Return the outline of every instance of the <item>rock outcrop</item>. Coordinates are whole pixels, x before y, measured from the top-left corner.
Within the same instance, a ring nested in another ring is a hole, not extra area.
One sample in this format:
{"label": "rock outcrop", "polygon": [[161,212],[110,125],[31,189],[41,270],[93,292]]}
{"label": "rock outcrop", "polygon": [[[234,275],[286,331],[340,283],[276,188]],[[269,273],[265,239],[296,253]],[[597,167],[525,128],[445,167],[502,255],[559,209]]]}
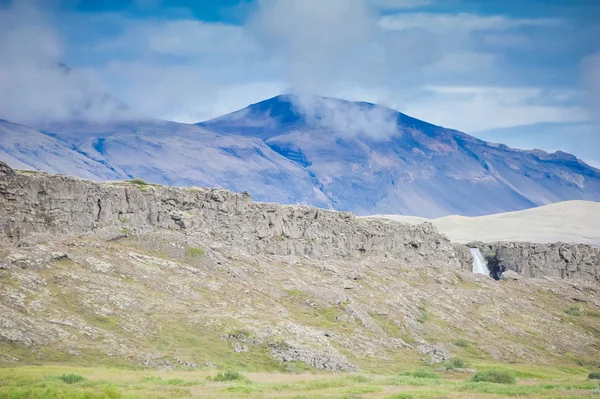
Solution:
{"label": "rock outcrop", "polygon": [[253,202],[248,194],[240,194],[220,189],[190,188],[177,188],[126,182],[98,183],[65,176],[13,170],[4,164],[0,164],[0,244],[23,244],[33,237],[60,235],[90,235],[105,238],[127,231],[154,228],[169,229],[202,236],[212,241],[242,249],[248,253],[264,253],[276,255],[293,255],[320,258],[329,256],[354,258],[364,256],[378,256],[399,259],[409,262],[426,262],[434,266],[458,266],[450,241],[431,224],[425,223],[417,226],[379,219],[357,219],[353,213],[328,211],[312,207]]}
{"label": "rock outcrop", "polygon": [[[467,244],[467,247],[478,248],[487,260],[490,271],[498,277],[504,272],[510,270],[518,273],[524,277],[557,277],[569,279],[583,279],[593,281],[600,281],[600,248],[596,248],[583,244],[554,243],[543,244],[520,242],[504,242],[488,243],[474,242]],[[460,263],[465,263],[463,258]]]}

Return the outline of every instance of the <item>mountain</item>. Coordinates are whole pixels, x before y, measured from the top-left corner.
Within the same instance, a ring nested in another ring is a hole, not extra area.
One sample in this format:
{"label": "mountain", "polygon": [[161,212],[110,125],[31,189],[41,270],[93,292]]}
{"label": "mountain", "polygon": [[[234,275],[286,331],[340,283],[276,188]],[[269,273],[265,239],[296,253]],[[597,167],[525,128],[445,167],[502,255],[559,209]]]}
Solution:
{"label": "mountain", "polygon": [[570,199],[600,200],[600,171],[564,152],[548,153],[539,150],[525,151],[483,141],[463,133],[424,122],[395,111],[367,103],[357,103],[325,98],[297,98],[286,94],[247,107],[241,111],[199,124],[203,127],[222,134],[260,138],[276,152],[308,170],[316,178],[318,188],[325,193],[336,209],[356,211],[360,214],[391,213],[436,217],[452,214],[479,215],[517,210]]}
{"label": "mountain", "polygon": [[430,124],[381,106],[320,97],[283,95],[251,105],[243,110],[195,125],[184,124],[140,117],[111,123],[63,122],[29,128],[5,122],[0,139],[0,159],[17,168],[29,168],[70,174],[97,180],[139,178],[155,183],[184,186],[222,187],[237,191],[248,191],[254,199],[265,202],[296,203],[366,214],[404,214],[428,217],[439,217],[452,214],[471,216],[518,210],[565,200],[600,200],[600,171],[564,152],[525,151],[483,141],[463,133]]}
{"label": "mountain", "polygon": [[[11,124],[0,137],[0,159],[15,167],[62,173],[99,180],[140,178],[153,183],[186,186],[223,187],[238,191],[250,191],[255,199],[285,203],[309,203],[328,208],[323,194],[314,189],[310,175],[301,167],[274,152],[261,140],[254,138],[241,138],[216,134],[196,126],[150,119],[140,119],[133,121],[110,123],[90,123],[86,122],[54,123],[43,126],[44,133],[29,128],[26,133],[15,129],[21,125]],[[81,159],[101,169],[91,174],[78,163]],[[42,161],[59,150],[49,148],[47,143],[52,143],[63,152],[51,162]],[[23,153],[23,143],[27,143],[29,150]]]}
{"label": "mountain", "polygon": [[473,135],[483,140],[495,142],[500,141],[505,144],[512,147],[528,149],[538,148],[547,151],[552,151],[560,150],[568,152],[574,151],[588,163],[596,168],[600,167],[600,155],[597,150],[600,146],[600,134],[598,134],[598,126],[592,122],[548,122],[504,128],[498,128],[485,131],[474,132]]}
{"label": "mountain", "polygon": [[125,173],[120,173],[99,162],[92,159],[70,148],[60,141],[31,128],[0,119],[0,159],[6,162],[15,168],[41,170],[52,173],[68,174],[94,180],[122,179],[127,177]]}

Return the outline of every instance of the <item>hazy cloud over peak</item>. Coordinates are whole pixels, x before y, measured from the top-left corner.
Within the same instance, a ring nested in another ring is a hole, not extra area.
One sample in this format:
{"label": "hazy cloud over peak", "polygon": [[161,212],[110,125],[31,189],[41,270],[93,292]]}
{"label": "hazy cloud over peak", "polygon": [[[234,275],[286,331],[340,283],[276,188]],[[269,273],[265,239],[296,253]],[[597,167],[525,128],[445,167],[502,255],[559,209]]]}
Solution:
{"label": "hazy cloud over peak", "polygon": [[306,117],[309,123],[314,124],[320,128],[334,132],[346,139],[352,139],[362,135],[374,140],[387,140],[399,134],[397,126],[396,114],[391,110],[381,107],[373,107],[367,104],[345,101],[306,94],[295,94],[290,97],[300,113]]}

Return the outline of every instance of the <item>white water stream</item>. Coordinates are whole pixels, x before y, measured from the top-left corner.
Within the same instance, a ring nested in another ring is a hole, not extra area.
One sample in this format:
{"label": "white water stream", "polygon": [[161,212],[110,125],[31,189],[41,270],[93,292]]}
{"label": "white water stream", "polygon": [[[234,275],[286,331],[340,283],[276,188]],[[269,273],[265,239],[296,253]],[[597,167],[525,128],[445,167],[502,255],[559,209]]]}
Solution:
{"label": "white water stream", "polygon": [[489,276],[490,272],[487,266],[487,263],[484,257],[479,250],[480,249],[474,248],[470,248],[471,252],[473,256],[473,273],[484,274]]}

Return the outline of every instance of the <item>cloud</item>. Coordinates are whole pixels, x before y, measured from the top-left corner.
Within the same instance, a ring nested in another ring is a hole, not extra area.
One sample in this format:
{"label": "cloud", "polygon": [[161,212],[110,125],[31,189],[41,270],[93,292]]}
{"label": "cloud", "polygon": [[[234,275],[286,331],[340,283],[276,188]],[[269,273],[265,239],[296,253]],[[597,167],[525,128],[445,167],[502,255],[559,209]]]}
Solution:
{"label": "cloud", "polygon": [[83,70],[69,71],[59,65],[63,54],[63,45],[58,34],[45,14],[35,7],[33,2],[16,2],[13,6],[0,10],[0,94],[0,117],[23,123],[41,124],[51,120],[78,119],[90,119],[95,120],[120,118],[126,111],[121,104],[106,95],[91,72]]}
{"label": "cloud", "polygon": [[361,0],[331,0],[324,2],[317,0],[263,0],[258,2],[258,11],[248,20],[247,29],[272,57],[281,63],[284,76],[297,96],[292,97],[299,110],[322,128],[344,132],[346,137],[354,137],[359,134],[384,139],[396,133],[396,124],[383,110],[358,109],[352,104],[321,99],[312,95],[332,93],[348,85],[357,86],[367,83],[383,82],[388,59],[385,48],[382,44],[381,30],[378,25],[378,18],[369,4]]}
{"label": "cloud", "polygon": [[125,102],[135,104],[136,109],[145,114],[186,123],[193,123],[213,118],[245,107],[250,103],[259,101],[280,94],[286,87],[285,83],[268,81],[264,82],[256,81],[247,83],[235,82],[228,83],[217,79],[211,79],[212,73],[205,73],[194,65],[172,65],[168,66],[154,65],[141,62],[112,62],[103,73],[104,78],[111,81],[115,86],[115,90]]}
{"label": "cloud", "polygon": [[579,122],[589,120],[589,115],[585,107],[574,103],[570,100],[582,94],[573,90],[550,90],[531,87],[513,88],[509,87],[437,86],[426,86],[420,99],[413,104],[403,107],[403,111],[413,116],[444,126],[468,132],[511,127],[521,125],[528,125],[541,122]]}
{"label": "cloud", "polygon": [[230,54],[238,56],[256,51],[256,45],[247,36],[241,27],[222,23],[211,23],[190,19],[174,20],[152,19],[127,21],[125,29],[123,33],[111,41],[100,43],[98,48],[102,50],[133,50],[141,56],[149,54],[190,58],[198,56],[219,56]]}
{"label": "cloud", "polygon": [[376,140],[386,140],[399,134],[397,123],[397,114],[391,110],[381,107],[374,107],[364,103],[359,103],[302,94],[292,95],[292,101],[300,112],[307,118],[308,122],[348,140],[361,136]]}
{"label": "cloud", "polygon": [[381,28],[389,30],[424,29],[436,33],[452,32],[450,33],[464,32],[468,33],[486,30],[504,30],[522,27],[554,27],[561,24],[561,20],[546,18],[528,19],[510,18],[496,15],[490,16],[482,16],[464,13],[454,14],[414,13],[401,13],[382,17],[380,21]]}
{"label": "cloud", "polygon": [[[502,32],[513,35],[518,28],[546,29],[561,23],[554,19],[517,19],[500,16],[481,16],[470,14],[444,14],[403,12],[381,17],[374,12],[374,7],[417,7],[427,5],[431,2],[384,2],[335,0],[326,2],[314,0],[263,0],[246,27],[260,45],[264,46],[272,57],[282,64],[284,76],[295,92],[358,99],[353,93],[376,99],[380,103],[397,108],[415,116],[451,127],[466,129],[480,128],[496,114],[502,114],[505,119],[513,111],[520,113],[516,119],[528,123],[534,123],[547,116],[552,120],[565,120],[565,114],[573,110],[530,106],[525,102],[509,107],[498,102],[493,91],[460,96],[423,89],[426,85],[446,86],[453,85],[485,85],[498,80],[507,69],[497,53],[487,52],[481,45],[486,33],[498,35]],[[311,114],[316,104],[330,110],[331,116],[320,116],[320,120],[329,121],[352,131],[351,135],[356,135],[356,130],[365,131],[363,120],[355,120],[355,111],[345,107],[328,109],[326,104],[312,102],[309,106],[301,103],[299,107]],[[373,130],[381,135],[368,133],[371,137],[387,137],[394,133],[385,115],[369,115],[366,119],[376,126]],[[479,120],[474,117],[457,116],[456,110],[466,112],[473,107],[487,114]],[[345,125],[341,122],[343,118],[351,122]],[[353,130],[352,125],[361,126]],[[551,113],[558,110],[558,116]]]}
{"label": "cloud", "polygon": [[283,73],[294,89],[318,94],[322,87],[337,81],[358,79],[366,72],[364,68],[365,64],[375,65],[384,59],[378,40],[377,18],[364,0],[332,0],[325,2],[317,0],[260,0],[256,13],[250,17],[246,28],[268,52],[282,63]]}

